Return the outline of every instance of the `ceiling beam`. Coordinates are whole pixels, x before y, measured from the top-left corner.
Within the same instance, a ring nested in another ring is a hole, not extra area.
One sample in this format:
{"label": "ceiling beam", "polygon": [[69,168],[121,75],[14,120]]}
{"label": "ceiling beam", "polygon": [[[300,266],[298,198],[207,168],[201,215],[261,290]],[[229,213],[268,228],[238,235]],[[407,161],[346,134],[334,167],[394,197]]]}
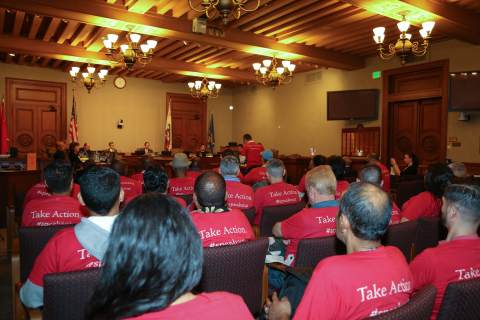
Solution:
{"label": "ceiling beam", "polygon": [[128,7],[128,11],[137,13],[142,14],[146,12],[152,8],[157,2],[157,0],[138,0],[136,3],[131,6]]}
{"label": "ceiling beam", "polygon": [[48,27],[47,30],[44,35],[43,40],[44,41],[48,42],[54,34],[56,31],[58,26],[61,21],[61,19],[57,18],[53,18]]}
{"label": "ceiling beam", "polygon": [[29,31],[28,38],[28,39],[32,40],[35,39],[37,33],[41,23],[43,21],[43,17],[35,14],[33,16],[33,20]]}
{"label": "ceiling beam", "polygon": [[73,35],[79,24],[79,22],[73,21],[69,21],[67,24],[67,25],[63,31],[58,37],[57,42],[58,44],[62,44],[67,40],[65,39],[70,39]]}
{"label": "ceiling beam", "polygon": [[29,66],[34,66],[36,63],[38,59],[38,57],[34,55],[34,57],[33,55],[30,61]]}
{"label": "ceiling beam", "polygon": [[0,7],[37,13],[43,15],[78,21],[92,25],[124,30],[127,24],[137,25],[135,32],[148,35],[166,37],[207,44],[255,54],[272,55],[277,52],[277,57],[282,59],[301,60],[337,68],[349,70],[359,69],[365,67],[365,59],[354,56],[304,45],[280,43],[273,39],[235,29],[228,29],[224,37],[194,34],[191,30],[191,21],[150,13],[141,14],[125,11],[124,6],[111,5],[97,1],[31,0],[0,0]]}
{"label": "ceiling beam", "polygon": [[43,68],[45,68],[48,64],[50,62],[51,58],[45,57],[41,63],[40,67]]}
{"label": "ceiling beam", "polygon": [[6,11],[5,8],[0,8],[0,34],[3,34],[3,28],[5,19],[5,15]]}
{"label": "ceiling beam", "polygon": [[[21,11],[17,11],[15,15],[14,22],[14,26],[12,34],[14,37],[18,37],[20,34],[21,28],[23,24],[25,15],[25,12]],[[3,26],[2,27],[3,29]]]}
{"label": "ceiling beam", "polygon": [[25,55],[21,55],[19,56],[18,65],[22,66],[20,65],[23,65],[24,61],[27,56]]}

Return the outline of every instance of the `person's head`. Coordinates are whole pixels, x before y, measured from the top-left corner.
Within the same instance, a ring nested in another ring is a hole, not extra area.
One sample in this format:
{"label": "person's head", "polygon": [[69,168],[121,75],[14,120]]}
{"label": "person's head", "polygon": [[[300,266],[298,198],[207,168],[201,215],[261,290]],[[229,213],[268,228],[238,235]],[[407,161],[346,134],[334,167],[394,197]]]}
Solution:
{"label": "person's head", "polygon": [[111,164],[110,168],[121,176],[127,176],[128,174],[128,167],[127,163],[123,160],[114,159]]}
{"label": "person's head", "polygon": [[175,177],[184,177],[187,171],[189,166],[191,165],[191,161],[188,161],[188,156],[184,153],[177,153],[176,155],[175,153],[173,160],[170,164],[173,170]]}
{"label": "person's head", "polygon": [[62,151],[66,150],[65,149],[65,145],[63,141],[57,141],[56,144],[56,149]]}
{"label": "person's head", "polygon": [[148,193],[155,193],[164,194],[167,192],[169,184],[169,179],[167,171],[159,164],[156,164],[151,166],[145,171],[143,176],[144,184],[145,188]]}
{"label": "person's head", "polygon": [[449,167],[452,169],[454,176],[463,178],[468,177],[468,171],[466,167],[463,163],[457,162],[449,164]]}
{"label": "person's head", "polygon": [[114,142],[109,142],[109,148],[113,150],[115,147],[115,146]]}
{"label": "person's head", "polygon": [[315,155],[310,161],[309,166],[309,170],[313,170],[312,169],[321,165],[325,165],[326,163],[326,157],[322,155]]}
{"label": "person's head", "polygon": [[380,161],[379,156],[377,154],[373,153],[369,153],[366,158],[367,164],[378,164]]}
{"label": "person's head", "polygon": [[120,179],[119,175],[110,168],[95,166],[82,175],[79,180],[80,189],[79,202],[85,204],[91,215],[99,215],[101,216],[114,215],[118,214],[120,202],[123,201],[123,190],[121,190]]}
{"label": "person's head", "polygon": [[331,197],[333,201],[336,193],[337,185],[336,180],[333,172],[329,166],[321,165],[309,171],[306,175],[305,185],[308,196],[311,203],[313,205],[321,201],[314,200],[312,199],[319,198],[325,199],[327,197]]}
{"label": "person's head", "polygon": [[84,143],[84,150],[86,151],[90,151],[90,144],[88,143]]}
{"label": "person's head", "polygon": [[237,147],[238,152],[241,153],[242,152],[243,144],[238,144]]}
{"label": "person's head", "polygon": [[350,185],[341,198],[339,204],[339,209],[336,217],[337,235],[338,239],[345,243],[348,239],[353,237],[362,241],[378,241],[383,237],[387,230],[391,217],[393,202],[391,195],[384,191],[379,187],[369,183],[355,183]]}
{"label": "person's head", "polygon": [[350,157],[348,156],[344,156],[343,159],[345,161],[346,167],[350,167],[352,163],[352,161]]}
{"label": "person's head", "polygon": [[52,192],[54,194],[70,194],[70,192],[73,187],[73,174],[74,170],[70,163],[69,163],[64,160],[55,160],[46,167],[45,168],[44,172],[45,182]]}
{"label": "person's head", "polygon": [[219,168],[220,173],[224,176],[237,176],[239,172],[239,161],[233,156],[225,156],[227,157],[223,157],[220,163],[220,170]]}
{"label": "person's head", "polygon": [[337,181],[343,180],[342,179],[344,174],[345,168],[345,162],[341,156],[333,155],[327,158],[327,164],[331,167]]}
{"label": "person's head", "polygon": [[278,159],[270,159],[266,164],[266,170],[267,180],[268,180],[270,184],[283,181],[283,176],[285,175],[286,171],[284,166],[283,161],[282,161]]}
{"label": "person's head", "polygon": [[69,152],[77,154],[79,152],[80,146],[79,148],[79,143],[77,142],[72,142],[69,146]]}
{"label": "person's head", "polygon": [[203,250],[202,243],[197,230],[188,212],[173,198],[157,194],[145,194],[134,199],[126,206],[116,220],[111,232],[108,246],[104,259],[105,264],[95,290],[91,298],[86,315],[87,319],[95,320],[106,319],[120,319],[136,317],[146,313],[163,310],[184,294],[191,291],[199,282],[202,276],[203,258]]}
{"label": "person's head", "polygon": [[63,140],[63,142],[65,146],[65,150],[68,150],[69,152],[69,147],[71,142],[68,140]]}
{"label": "person's head", "polygon": [[222,158],[225,157],[230,156],[234,156],[234,152],[231,150],[227,148],[222,152]]}
{"label": "person's head", "polygon": [[152,155],[148,154],[149,155],[143,155],[141,161],[143,169],[146,170],[151,166],[155,164],[155,161]]}
{"label": "person's head", "polygon": [[270,150],[265,150],[259,154],[263,157],[262,158],[263,164],[266,164],[269,160],[273,158],[273,152]]}
{"label": "person's head", "polygon": [[56,160],[66,160],[66,156],[65,151],[59,150],[58,150],[53,154],[53,159]]}
{"label": "person's head", "polygon": [[404,155],[404,161],[407,166],[413,165],[411,166],[418,166],[419,164],[419,160],[417,156],[413,153],[408,153]]}
{"label": "person's head", "polygon": [[251,135],[250,134],[246,134],[243,136],[243,140],[244,144],[246,144],[250,141],[253,140]]}
{"label": "person's head", "polygon": [[146,148],[144,149],[149,149],[150,147],[150,143],[149,142],[145,142],[144,147]]}
{"label": "person's head", "polygon": [[199,175],[195,181],[193,201],[196,203],[197,208],[209,207],[214,206],[223,206],[227,198],[226,189],[226,183],[222,175],[216,172],[212,171],[206,171]]}
{"label": "person's head", "polygon": [[200,151],[206,151],[206,147],[205,144],[201,144],[200,149]]}
{"label": "person's head", "polygon": [[368,164],[361,167],[357,180],[357,182],[368,183],[374,184],[375,185],[379,187],[382,187],[383,183],[382,176],[382,171],[380,167],[376,164]]}
{"label": "person's head", "polygon": [[437,162],[429,165],[427,171],[425,175],[425,190],[431,192],[436,198],[441,199],[444,193],[445,188],[451,184],[451,180],[453,176],[453,172],[447,165]]}
{"label": "person's head", "polygon": [[94,160],[92,159],[88,159],[82,163],[84,164],[82,165],[84,169],[86,169],[90,168],[94,166],[96,166],[96,164]]}
{"label": "person's head", "polygon": [[451,185],[446,188],[442,200],[443,200],[442,211],[442,220],[444,224],[449,230],[456,225],[461,228],[470,228],[477,230],[480,224],[480,187],[476,185],[458,184],[460,185]]}
{"label": "person's head", "polygon": [[191,161],[190,169],[202,169],[202,162],[200,157],[194,157]]}

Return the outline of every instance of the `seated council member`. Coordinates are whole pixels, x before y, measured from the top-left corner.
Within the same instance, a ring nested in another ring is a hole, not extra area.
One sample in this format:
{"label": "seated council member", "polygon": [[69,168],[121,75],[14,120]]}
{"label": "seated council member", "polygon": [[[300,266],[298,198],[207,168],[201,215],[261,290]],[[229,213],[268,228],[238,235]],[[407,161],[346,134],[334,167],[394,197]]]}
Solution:
{"label": "seated council member", "polygon": [[82,162],[79,157],[78,155],[79,153],[79,143],[77,142],[72,142],[69,146],[69,151],[68,156],[72,165],[75,169],[79,168],[82,166]]}
{"label": "seated council member", "polygon": [[[391,218],[392,204],[392,196],[375,185],[364,183],[353,183],[344,193],[339,203],[339,208],[336,219],[336,237],[346,245],[347,255],[334,256],[324,259],[317,265],[294,316],[293,320],[334,319],[365,319],[391,310],[408,302],[412,293],[413,277],[403,254],[397,247],[383,247],[380,240],[386,232]],[[276,293],[272,295],[273,303],[267,299],[266,309],[267,319],[289,319],[291,312],[290,302],[286,299],[279,301]]]}
{"label": "seated council member", "polygon": [[116,319],[137,320],[160,319],[177,319],[218,320],[227,318],[233,320],[254,320],[241,297],[224,292],[203,293],[196,295],[191,292],[200,281],[202,275],[203,257],[202,242],[188,212],[170,197],[156,194],[147,194],[136,198],[126,206],[114,225],[105,257],[105,265],[87,309],[86,318],[90,320]]}

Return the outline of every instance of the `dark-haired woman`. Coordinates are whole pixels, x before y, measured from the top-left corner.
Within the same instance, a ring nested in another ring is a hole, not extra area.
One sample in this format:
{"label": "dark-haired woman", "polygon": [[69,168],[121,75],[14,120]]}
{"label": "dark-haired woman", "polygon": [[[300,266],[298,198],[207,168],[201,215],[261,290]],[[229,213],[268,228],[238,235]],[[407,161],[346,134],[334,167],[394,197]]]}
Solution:
{"label": "dark-haired woman", "polygon": [[400,170],[394,158],[391,158],[391,162],[395,175],[402,177],[402,176],[407,175],[416,175],[417,173],[417,169],[419,164],[419,160],[417,156],[415,154],[411,153],[407,153],[404,157],[405,167],[403,170]]}
{"label": "dark-haired woman", "polygon": [[69,146],[69,151],[68,156],[71,163],[74,168],[75,169],[79,168],[82,166],[82,162],[79,158],[78,156],[80,147],[78,142],[71,142]]}
{"label": "dark-haired woman", "polygon": [[402,206],[402,218],[401,222],[418,219],[420,217],[440,216],[442,204],[442,197],[446,187],[450,185],[453,174],[451,168],[444,164],[437,162],[436,163],[430,164],[425,175],[425,191],[414,197],[413,197]]}
{"label": "dark-haired woman", "polygon": [[137,320],[156,319],[207,319],[211,320],[230,319],[254,319],[241,297],[226,292],[204,293],[195,296],[191,291],[199,282],[202,274],[203,256],[202,242],[188,212],[173,198],[157,194],[147,194],[135,198],[124,209],[113,226],[101,276],[90,302],[86,317],[93,320],[108,319],[133,319]]}

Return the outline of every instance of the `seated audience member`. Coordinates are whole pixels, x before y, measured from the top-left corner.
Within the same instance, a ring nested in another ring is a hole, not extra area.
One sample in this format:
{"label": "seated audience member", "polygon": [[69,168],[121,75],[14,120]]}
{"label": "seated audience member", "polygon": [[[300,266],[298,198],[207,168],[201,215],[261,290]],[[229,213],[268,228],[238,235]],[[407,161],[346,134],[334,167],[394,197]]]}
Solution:
{"label": "seated audience member", "polygon": [[80,148],[80,152],[84,157],[93,158],[94,156],[94,151],[91,150],[90,145],[89,143],[84,143],[84,144],[83,148]]}
{"label": "seated audience member", "polygon": [[[325,165],[326,163],[326,158],[322,155],[315,155],[311,160],[309,164],[309,171],[321,165]],[[297,189],[299,196],[300,200],[303,198],[306,192],[305,184],[306,178],[306,174],[304,174],[301,179],[299,185],[298,184]]]}
{"label": "seated audience member", "polygon": [[357,177],[358,175],[358,174],[357,170],[351,167],[352,161],[350,157],[348,156],[344,156],[343,159],[345,161],[346,167],[345,165],[344,177]]}
{"label": "seated audience member", "polygon": [[[105,265],[87,309],[86,318],[92,320],[115,319],[136,320],[159,319],[196,319],[200,320],[223,319],[226,315],[233,320],[254,319],[240,296],[224,292],[203,293],[196,295],[191,292],[200,281],[202,275],[203,259],[203,247],[195,227],[187,212],[172,198],[156,194],[147,194],[136,198],[125,208],[115,223],[105,257]],[[168,250],[160,249],[159,244],[168,247]]]}
{"label": "seated audience member", "polygon": [[114,159],[110,166],[112,170],[119,174],[121,183],[121,188],[124,192],[124,200],[135,197],[142,194],[143,191],[140,183],[132,179],[127,177],[128,173],[128,167],[127,163],[123,160],[118,160]]}
{"label": "seated audience member", "polygon": [[331,167],[336,179],[337,183],[337,189],[335,199],[339,200],[343,192],[348,188],[349,184],[347,181],[342,181],[344,172],[345,170],[345,162],[341,156],[338,156],[334,155],[327,158],[326,163],[328,165]]}
{"label": "seated audience member", "polygon": [[143,187],[144,183],[144,178],[143,180],[144,173],[149,167],[155,164],[155,161],[152,155],[148,154],[146,154],[142,156],[141,163],[144,170],[140,173],[134,175],[130,178],[140,183]]}
{"label": "seated audience member", "polygon": [[387,192],[391,192],[390,183],[390,173],[388,169],[382,164],[381,163],[378,156],[374,153],[371,153],[367,155],[367,164],[372,164],[376,165],[381,168],[382,174],[382,178],[383,184],[382,188]]}
{"label": "seated audience member", "polygon": [[250,134],[245,134],[243,137],[243,141],[244,145],[242,149],[240,160],[241,163],[246,163],[246,171],[247,175],[252,169],[262,166],[262,157],[260,153],[265,150],[261,144],[254,142]]}
{"label": "seated audience member", "polygon": [[173,160],[170,164],[172,168],[174,178],[170,180],[169,190],[168,195],[175,195],[194,194],[194,188],[195,180],[187,177],[186,175],[188,168],[191,164],[191,161],[188,161],[186,154],[182,153],[176,153]]}
{"label": "seated audience member", "polygon": [[[222,153],[222,159],[228,156],[234,156],[234,152],[231,150],[227,148]],[[245,183],[243,174],[239,170],[237,178],[238,177],[240,181],[240,182]],[[219,171],[220,167],[216,168],[213,168],[212,171],[219,173]]]}
{"label": "seated audience member", "polygon": [[72,165],[75,169],[81,167],[82,163],[78,155],[79,153],[79,143],[77,142],[72,142],[69,146],[69,151],[68,155],[71,163]]}
{"label": "seated audience member", "polygon": [[436,163],[430,164],[425,175],[425,191],[416,196],[413,197],[408,201],[403,204],[402,211],[402,217],[401,222],[412,220],[416,220],[421,217],[426,217],[437,216],[441,214],[442,198],[445,188],[450,185],[453,174],[452,170],[447,165],[437,162]]}
{"label": "seated audience member", "polygon": [[68,140],[62,140],[63,144],[64,142],[65,147],[65,151],[68,153],[70,150],[70,146],[71,142]]}
{"label": "seated audience member", "polygon": [[83,175],[80,181],[81,192],[79,196],[79,201],[85,204],[90,214],[90,218],[82,218],[81,222],[74,227],[62,230],[55,234],[42,251],[37,258],[27,281],[20,291],[21,300],[28,308],[36,308],[43,305],[43,278],[44,274],[74,271],[102,267],[111,228],[119,211],[119,205],[123,197],[123,192],[120,188],[120,180],[118,174],[108,168],[96,166]]}
{"label": "seated audience member", "polygon": [[417,173],[417,169],[419,164],[419,160],[418,158],[415,154],[411,153],[407,153],[404,157],[405,167],[403,170],[400,170],[396,162],[395,158],[391,158],[390,162],[391,162],[395,175],[400,176],[400,178],[405,175],[416,175]]}
{"label": "seated audience member", "polygon": [[149,142],[145,142],[144,147],[144,149],[145,155],[153,153],[153,151],[154,150],[150,149],[150,144]]}
{"label": "seated audience member", "polygon": [[243,185],[238,177],[240,171],[239,166],[239,161],[235,157],[231,156],[223,157],[220,164],[220,174],[224,177],[226,184],[226,190],[228,195],[227,199],[228,207],[234,209],[244,210],[253,207],[254,201],[254,193],[252,188],[248,185]]}
{"label": "seated audience member", "polygon": [[88,217],[88,211],[81,205],[77,199],[70,197],[73,187],[73,167],[68,163],[60,159],[49,164],[44,171],[45,180],[46,186],[51,190],[51,196],[30,200],[23,210],[22,219],[22,227],[73,224],[79,223],[82,217]]}
{"label": "seated audience member", "polygon": [[[74,180],[77,184],[83,174],[92,168],[96,166],[96,164],[94,160],[92,159],[86,159],[88,160],[84,161],[82,165],[83,169],[79,170],[76,171]],[[74,183],[74,187],[75,189],[75,185]],[[78,190],[79,192],[79,187]]]}
{"label": "seated audience member", "polygon": [[201,157],[194,157],[191,161],[191,166],[190,164],[189,169],[186,174],[186,177],[194,180],[203,172],[202,167]]}
{"label": "seated audience member", "polygon": [[262,157],[262,165],[261,167],[257,167],[251,170],[245,177],[243,181],[243,183],[247,184],[248,185],[252,185],[257,182],[262,180],[266,180],[267,179],[266,174],[266,164],[269,160],[273,158],[273,152],[270,150],[266,150],[260,153]]}
{"label": "seated audience member", "polygon": [[298,192],[295,187],[284,182],[283,178],[286,173],[282,160],[276,159],[270,159],[266,165],[267,178],[269,185],[261,188],[256,191],[254,199],[254,205],[256,213],[254,220],[254,224],[258,226],[260,225],[263,207],[268,206],[275,206],[299,202]]}
{"label": "seated audience member", "polygon": [[[371,184],[359,183],[353,183],[344,193],[339,203],[339,208],[336,219],[336,237],[346,245],[347,255],[339,255],[324,259],[317,265],[294,316],[294,320],[333,319],[363,319],[383,313],[399,307],[409,301],[412,291],[412,285],[413,277],[404,256],[397,247],[383,247],[380,240],[386,232],[391,218],[392,206],[392,197],[380,188]],[[291,306],[289,301],[279,301],[276,293],[273,294],[273,303],[267,299],[267,307],[268,319],[288,319],[291,312]]]}
{"label": "seated audience member", "polygon": [[237,146],[237,150],[239,153],[240,155],[242,152],[243,144],[238,144]]}
{"label": "seated audience member", "polygon": [[[384,182],[383,177],[383,171],[378,165],[374,164],[366,164],[360,169],[360,173],[357,179],[357,182],[370,183],[375,185],[381,189]],[[391,219],[390,224],[396,224],[400,223],[402,217],[402,213],[394,201],[393,204],[392,215]]]}
{"label": "seated audience member", "polygon": [[252,229],[245,215],[240,210],[228,208],[225,204],[227,200],[226,183],[223,177],[217,173],[212,171],[208,171],[203,173],[196,179],[194,191],[193,200],[197,209],[190,214],[193,221],[196,226],[204,247],[214,247],[228,245],[233,245],[255,239]]}
{"label": "seated audience member", "polygon": [[436,319],[447,285],[452,282],[472,279],[479,276],[480,262],[480,240],[477,233],[480,222],[480,187],[472,185],[451,185],[445,189],[442,208],[442,220],[448,231],[447,238],[436,247],[425,250],[410,263],[410,269],[413,275],[413,290],[416,291],[427,285],[432,284],[438,289],[431,319]]}
{"label": "seated audience member", "polygon": [[[44,197],[50,197],[52,196],[52,192],[45,182],[43,182],[35,185],[29,189],[24,200],[22,209],[25,210],[26,205],[32,200]],[[70,196],[77,200],[78,200],[78,193],[80,192],[80,188],[78,184],[74,182],[73,187]],[[64,160],[59,160],[62,161]]]}
{"label": "seated audience member", "polygon": [[457,162],[447,165],[452,169],[452,170],[455,177],[464,178],[468,177],[468,171],[466,167],[463,163]]}

